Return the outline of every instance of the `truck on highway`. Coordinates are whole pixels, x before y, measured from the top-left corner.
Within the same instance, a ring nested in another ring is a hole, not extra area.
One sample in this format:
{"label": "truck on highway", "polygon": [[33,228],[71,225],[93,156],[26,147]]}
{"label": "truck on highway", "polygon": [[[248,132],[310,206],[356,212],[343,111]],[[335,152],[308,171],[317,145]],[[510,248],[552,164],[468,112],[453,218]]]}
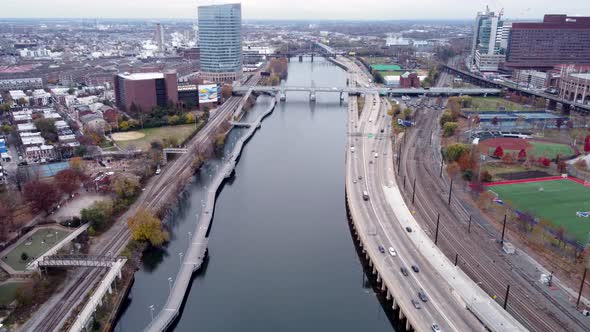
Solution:
{"label": "truck on highway", "polygon": [[376,158],[378,158],[378,153],[375,153],[374,156]]}
{"label": "truck on highway", "polygon": [[363,192],[363,199],[366,201],[370,200],[369,199],[369,195],[367,191],[365,189]]}

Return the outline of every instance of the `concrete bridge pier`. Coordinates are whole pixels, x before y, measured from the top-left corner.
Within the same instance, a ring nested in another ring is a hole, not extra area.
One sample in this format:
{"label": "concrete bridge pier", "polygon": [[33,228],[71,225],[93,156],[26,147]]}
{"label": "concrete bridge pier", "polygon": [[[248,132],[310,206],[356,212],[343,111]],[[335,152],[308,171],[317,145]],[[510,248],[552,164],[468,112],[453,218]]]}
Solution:
{"label": "concrete bridge pier", "polygon": [[[400,307],[398,318],[400,321],[404,319],[405,317],[403,312]],[[397,307],[396,308],[397,310]]]}
{"label": "concrete bridge pier", "polygon": [[340,96],[340,101],[343,101],[344,99],[344,92],[342,91],[341,90],[340,94],[339,98]]}
{"label": "concrete bridge pier", "polygon": [[316,100],[316,95],[315,91],[310,91],[310,100],[311,102],[315,102]]}
{"label": "concrete bridge pier", "polygon": [[392,300],[392,296],[390,291],[387,289],[386,294],[386,300]]}
{"label": "concrete bridge pier", "polygon": [[406,322],[405,327],[406,331],[410,331],[411,329],[412,328],[410,323],[409,320],[406,320]]}
{"label": "concrete bridge pier", "polygon": [[387,287],[383,281],[381,284],[381,291],[383,292],[388,291]]}
{"label": "concrete bridge pier", "polygon": [[286,100],[286,93],[282,92],[279,94],[280,100],[281,102],[285,102]]}
{"label": "concrete bridge pier", "polygon": [[376,279],[377,283],[381,283],[381,281],[382,281],[380,276],[377,272],[377,278]]}
{"label": "concrete bridge pier", "polygon": [[312,53],[311,56],[311,61],[313,64],[314,60],[314,53]]}
{"label": "concrete bridge pier", "polygon": [[299,55],[299,56],[298,59],[299,57],[299,62],[303,62],[303,55]]}

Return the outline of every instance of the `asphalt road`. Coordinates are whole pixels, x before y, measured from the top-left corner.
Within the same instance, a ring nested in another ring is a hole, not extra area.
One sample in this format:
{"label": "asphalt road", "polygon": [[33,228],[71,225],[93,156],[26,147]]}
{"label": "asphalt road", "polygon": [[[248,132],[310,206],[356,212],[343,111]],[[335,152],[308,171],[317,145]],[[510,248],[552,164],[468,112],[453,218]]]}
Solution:
{"label": "asphalt road", "polygon": [[[441,112],[429,106],[434,105],[434,99],[426,100],[424,106],[417,109],[416,126],[409,131],[403,146],[400,179],[406,176],[408,183],[416,179],[415,216],[422,227],[434,237],[436,221],[440,213],[439,246],[448,258],[454,260],[457,253],[459,257],[459,266],[491,297],[496,296],[503,305],[507,285],[511,285],[507,311],[531,331],[588,331],[589,327],[585,319],[562,304],[551,299],[541,292],[537,280],[526,279],[504,255],[496,240],[499,235],[490,233],[478,225],[477,220],[484,220],[482,215],[474,215],[470,234],[467,230],[469,215],[477,212],[456,195],[452,197],[451,205],[448,204],[449,180],[439,175],[440,163],[440,136],[438,126],[438,119]],[[405,191],[406,202],[411,202],[411,191]],[[456,182],[454,192],[463,191]]]}
{"label": "asphalt road", "polygon": [[[479,322],[452,293],[447,283],[427,261],[409,238],[415,234],[406,232],[404,224],[396,219],[394,212],[384,193],[384,187],[396,187],[393,170],[392,145],[389,125],[391,118],[386,115],[387,106],[375,95],[366,95],[364,108],[359,119],[355,96],[349,100],[349,143],[347,147],[347,192],[349,196],[350,208],[353,218],[365,225],[365,230],[371,235],[369,243],[365,243],[365,249],[371,253],[371,257],[379,257],[374,263],[402,309],[416,330],[426,331],[431,329],[433,323],[437,324],[445,331],[471,331],[484,330]],[[358,72],[353,72],[351,78],[363,84],[369,84]],[[418,297],[418,291],[424,291],[428,297],[428,302],[422,302]],[[419,302],[423,308],[417,310],[410,301],[413,299]],[[401,266],[407,268],[410,275],[404,276],[400,271]],[[371,198],[364,202],[362,193],[366,190]],[[411,265],[418,265],[420,273],[412,271]],[[396,256],[392,256],[388,251],[391,246],[396,252]],[[385,253],[380,253],[378,249],[379,244],[385,248]],[[350,150],[354,144],[355,151]],[[367,136],[373,134],[372,139]]]}

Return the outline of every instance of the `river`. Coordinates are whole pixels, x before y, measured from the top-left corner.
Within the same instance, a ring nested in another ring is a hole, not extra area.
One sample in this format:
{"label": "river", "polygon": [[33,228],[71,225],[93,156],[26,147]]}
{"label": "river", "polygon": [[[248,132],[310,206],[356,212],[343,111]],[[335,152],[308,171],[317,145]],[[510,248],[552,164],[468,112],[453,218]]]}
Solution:
{"label": "river", "polygon": [[[393,331],[392,325],[366,278],[347,224],[344,190],[344,160],[346,136],[346,102],[340,104],[338,94],[318,94],[316,104],[309,103],[309,94],[289,92],[285,103],[279,104],[273,114],[262,123],[262,127],[245,147],[233,178],[225,185],[218,198],[209,240],[209,260],[200,273],[195,276],[181,316],[174,327],[174,331]],[[177,212],[170,220],[171,241],[166,248],[146,253],[115,331],[141,331],[151,320],[150,305],[155,305],[154,315],[162,308],[169,291],[169,278],[174,279],[180,263],[179,253],[186,250],[190,231],[194,229],[207,184],[220,161],[215,159],[208,162],[196,176]],[[312,80],[319,86],[345,86],[346,72],[325,60],[316,58],[313,64],[308,58],[301,64],[294,58],[290,64],[287,85],[310,85]],[[262,95],[243,120],[253,119],[268,106],[270,98]],[[229,151],[244,129],[234,129],[228,136],[225,151]]]}

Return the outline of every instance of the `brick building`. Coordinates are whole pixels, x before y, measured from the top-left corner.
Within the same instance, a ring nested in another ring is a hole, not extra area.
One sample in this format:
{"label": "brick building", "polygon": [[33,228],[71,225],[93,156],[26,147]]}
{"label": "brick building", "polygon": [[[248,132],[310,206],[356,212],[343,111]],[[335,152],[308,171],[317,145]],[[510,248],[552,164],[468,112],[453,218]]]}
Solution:
{"label": "brick building", "polygon": [[154,73],[148,73],[120,74],[115,77],[115,86],[116,106],[123,110],[130,110],[133,103],[144,112],[150,112],[155,106],[166,107],[168,100],[175,104],[178,103],[178,91],[177,76],[176,72]]}
{"label": "brick building", "polygon": [[525,69],[551,69],[558,64],[590,64],[590,17],[571,17],[564,15],[545,15],[543,22],[535,23],[514,23],[509,36],[506,61],[506,67]]}

